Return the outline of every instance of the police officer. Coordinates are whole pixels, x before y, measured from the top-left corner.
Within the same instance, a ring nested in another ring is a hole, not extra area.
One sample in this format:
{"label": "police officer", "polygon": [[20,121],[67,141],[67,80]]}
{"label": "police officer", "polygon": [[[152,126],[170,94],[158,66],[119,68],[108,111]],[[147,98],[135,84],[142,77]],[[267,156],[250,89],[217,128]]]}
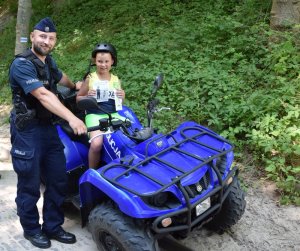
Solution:
{"label": "police officer", "polygon": [[[79,135],[86,133],[86,128],[83,122],[67,109],[59,100],[55,94],[57,82],[67,87],[79,89],[81,85],[76,86],[69,79],[57,66],[55,62],[49,54],[55,46],[56,40],[56,30],[55,26],[50,18],[44,18],[34,26],[30,36],[32,47],[16,57],[10,66],[9,77],[14,108],[10,118],[12,147],[11,151],[13,167],[18,177],[16,202],[18,215],[24,232],[24,237],[30,241],[34,246],[41,248],[49,248],[51,245],[50,238],[61,242],[70,244],[76,242],[76,236],[65,231],[62,227],[64,220],[64,215],[61,207],[67,192],[67,178],[65,164],[64,148],[60,140],[56,129],[52,122],[55,115],[67,121],[75,133]],[[43,224],[39,225],[39,212],[36,204],[40,197],[40,185],[41,179],[45,185],[43,209]]]}

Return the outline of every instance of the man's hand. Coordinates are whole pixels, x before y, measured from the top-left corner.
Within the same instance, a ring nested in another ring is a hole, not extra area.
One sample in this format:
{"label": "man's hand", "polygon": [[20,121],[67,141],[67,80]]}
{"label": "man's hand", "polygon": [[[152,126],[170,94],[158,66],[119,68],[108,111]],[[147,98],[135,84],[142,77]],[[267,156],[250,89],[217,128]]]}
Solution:
{"label": "man's hand", "polygon": [[74,133],[78,135],[86,134],[87,133],[87,129],[85,125],[81,120],[76,117],[73,117],[69,122],[70,127],[72,128]]}
{"label": "man's hand", "polygon": [[75,87],[76,90],[80,90],[80,89],[82,85],[82,81],[76,81],[78,82],[74,83]]}

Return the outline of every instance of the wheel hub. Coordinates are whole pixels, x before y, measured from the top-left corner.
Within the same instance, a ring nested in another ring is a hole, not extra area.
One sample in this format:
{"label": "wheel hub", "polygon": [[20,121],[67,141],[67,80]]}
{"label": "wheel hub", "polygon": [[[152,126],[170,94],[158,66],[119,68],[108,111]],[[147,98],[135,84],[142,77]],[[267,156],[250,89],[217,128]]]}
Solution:
{"label": "wheel hub", "polygon": [[105,250],[110,251],[123,251],[122,245],[109,233],[103,231],[99,233],[99,237],[100,241],[105,249]]}

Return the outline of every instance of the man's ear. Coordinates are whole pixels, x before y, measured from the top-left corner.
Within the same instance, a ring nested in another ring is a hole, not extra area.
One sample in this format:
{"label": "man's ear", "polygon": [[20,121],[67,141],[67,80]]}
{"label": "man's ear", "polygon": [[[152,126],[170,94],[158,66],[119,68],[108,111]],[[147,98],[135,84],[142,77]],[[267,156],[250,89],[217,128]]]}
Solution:
{"label": "man's ear", "polygon": [[30,35],[30,39],[32,43],[32,41],[34,36],[34,32],[31,32]]}

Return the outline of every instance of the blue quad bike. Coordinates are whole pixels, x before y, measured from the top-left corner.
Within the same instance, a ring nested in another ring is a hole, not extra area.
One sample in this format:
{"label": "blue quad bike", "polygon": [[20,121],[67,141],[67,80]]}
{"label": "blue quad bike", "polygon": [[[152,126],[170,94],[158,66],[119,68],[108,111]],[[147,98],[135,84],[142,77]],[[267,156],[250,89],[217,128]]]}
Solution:
{"label": "blue quad bike", "polygon": [[[69,193],[68,200],[80,209],[82,222],[82,226],[87,225],[99,250],[104,251],[120,250],[125,251],[160,251],[159,240],[167,235],[174,239],[187,237],[194,228],[205,226],[218,231],[225,230],[235,224],[240,219],[244,212],[246,204],[244,193],[240,187],[238,179],[238,169],[233,164],[234,157],[232,144],[214,132],[194,122],[185,122],[181,124],[174,130],[167,134],[157,133],[152,127],[154,113],[158,111],[156,94],[163,81],[163,74],[156,77],[147,109],[148,126],[144,127],[130,108],[124,106],[118,114],[127,119],[121,120],[115,119],[108,113],[108,119],[99,120],[99,126],[88,128],[88,131],[101,130],[103,137],[103,146],[101,156],[102,165],[97,170],[88,168],[88,158],[89,140],[86,135],[82,136],[76,136],[65,122],[61,121],[56,124],[61,140],[65,147],[66,167],[69,178]],[[95,99],[88,97],[75,104],[76,93],[66,88],[61,87],[58,91],[59,96],[63,103],[73,111],[79,118],[83,119],[85,109],[100,109]]]}

